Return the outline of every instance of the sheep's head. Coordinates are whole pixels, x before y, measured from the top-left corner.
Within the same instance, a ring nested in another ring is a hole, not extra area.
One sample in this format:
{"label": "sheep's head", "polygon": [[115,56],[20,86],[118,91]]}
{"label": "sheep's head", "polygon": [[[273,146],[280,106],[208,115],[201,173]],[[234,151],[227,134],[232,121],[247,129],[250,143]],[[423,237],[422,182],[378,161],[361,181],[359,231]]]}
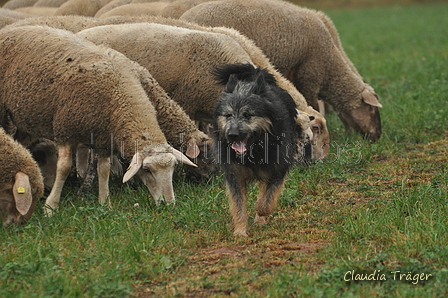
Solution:
{"label": "sheep's head", "polygon": [[312,155],[313,159],[317,159],[321,160],[325,158],[329,153],[330,139],[328,129],[326,124],[326,120],[319,112],[315,110],[309,105],[305,111],[310,115],[310,128],[312,132],[312,140],[311,138],[312,146]]}
{"label": "sheep's head", "polygon": [[378,102],[378,97],[373,90],[373,88],[367,85],[362,94],[362,98],[361,102],[359,106],[351,110],[339,111],[339,116],[342,121],[347,128],[351,127],[356,131],[360,133],[372,141],[376,141],[380,138],[381,132],[381,125],[379,109],[382,105]]}
{"label": "sheep's head", "polygon": [[12,223],[23,224],[29,219],[34,211],[37,201],[36,195],[37,191],[37,188],[33,187],[29,179],[28,175],[22,172],[17,172],[14,179],[13,183],[7,183],[2,185],[0,189],[0,211],[2,215],[3,227],[5,227]]}
{"label": "sheep's head", "polygon": [[133,157],[129,167],[123,178],[123,182],[126,182],[136,174],[140,177],[154,198],[157,204],[164,198],[169,203],[175,200],[172,183],[172,177],[175,165],[180,162],[195,167],[196,165],[189,160],[184,154],[165,143],[155,146],[146,152],[137,152]]}

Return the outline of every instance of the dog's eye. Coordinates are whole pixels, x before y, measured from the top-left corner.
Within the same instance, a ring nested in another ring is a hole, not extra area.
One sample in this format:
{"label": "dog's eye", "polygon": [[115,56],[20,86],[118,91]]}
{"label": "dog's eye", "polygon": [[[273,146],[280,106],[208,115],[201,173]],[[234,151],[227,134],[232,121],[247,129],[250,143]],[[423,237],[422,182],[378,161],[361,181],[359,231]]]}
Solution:
{"label": "dog's eye", "polygon": [[226,114],[225,117],[228,118],[232,117],[233,115],[229,113],[230,114]]}
{"label": "dog's eye", "polygon": [[244,112],[243,115],[244,118],[250,119],[251,118],[251,114],[247,113],[249,112]]}

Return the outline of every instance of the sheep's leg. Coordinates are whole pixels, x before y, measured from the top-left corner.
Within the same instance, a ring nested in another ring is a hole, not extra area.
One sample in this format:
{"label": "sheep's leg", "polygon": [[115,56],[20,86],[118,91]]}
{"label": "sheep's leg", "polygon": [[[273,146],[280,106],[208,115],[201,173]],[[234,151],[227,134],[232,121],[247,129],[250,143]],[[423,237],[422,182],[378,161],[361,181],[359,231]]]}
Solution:
{"label": "sheep's leg", "polygon": [[226,186],[229,197],[230,210],[233,218],[234,228],[234,235],[247,237],[247,225],[248,220],[247,211],[247,198],[246,181],[242,179],[238,178],[233,175],[227,175],[226,180]]}
{"label": "sheep's leg", "polygon": [[111,169],[110,160],[110,156],[100,156],[102,155],[98,156],[98,164],[97,168],[98,174],[99,196],[99,203],[102,204],[106,203],[106,199],[107,200],[110,207],[109,189],[109,185],[110,167]]}
{"label": "sheep's leg", "polygon": [[55,209],[59,206],[60,198],[62,190],[64,183],[70,172],[72,164],[71,146],[67,144],[58,146],[58,156],[55,180],[51,191],[45,202],[45,213],[49,216],[53,215]]}
{"label": "sheep's leg", "polygon": [[258,182],[259,188],[259,195],[256,203],[256,207],[257,213],[255,217],[254,222],[260,224],[258,225],[263,225],[267,222],[267,218],[273,211],[281,194],[284,184],[285,179],[270,184],[263,182]]}

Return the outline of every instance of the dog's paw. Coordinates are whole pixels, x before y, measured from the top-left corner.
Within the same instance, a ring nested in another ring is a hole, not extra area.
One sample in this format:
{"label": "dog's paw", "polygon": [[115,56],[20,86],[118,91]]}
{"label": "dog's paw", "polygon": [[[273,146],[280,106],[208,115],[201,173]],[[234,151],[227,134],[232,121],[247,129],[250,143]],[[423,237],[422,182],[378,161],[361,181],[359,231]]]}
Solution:
{"label": "dog's paw", "polygon": [[264,225],[268,222],[268,218],[265,216],[259,216],[257,213],[254,220],[254,224],[255,223],[261,226],[262,225]]}

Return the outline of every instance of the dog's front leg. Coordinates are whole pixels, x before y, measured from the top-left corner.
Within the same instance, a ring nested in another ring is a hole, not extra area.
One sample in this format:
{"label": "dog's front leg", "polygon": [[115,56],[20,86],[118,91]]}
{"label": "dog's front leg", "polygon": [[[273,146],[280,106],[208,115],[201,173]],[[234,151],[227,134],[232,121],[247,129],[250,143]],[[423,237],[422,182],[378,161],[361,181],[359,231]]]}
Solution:
{"label": "dog's front leg", "polygon": [[256,203],[256,207],[257,213],[255,217],[254,222],[260,225],[264,225],[267,221],[267,217],[272,214],[273,211],[280,196],[284,186],[285,179],[278,181],[274,183],[260,182],[258,183],[259,187],[259,195]]}
{"label": "dog's front leg", "polygon": [[247,212],[247,204],[246,181],[240,178],[233,175],[227,175],[226,180],[226,185],[229,198],[230,210],[233,218],[234,228],[234,235],[248,237],[247,230],[248,223]]}

